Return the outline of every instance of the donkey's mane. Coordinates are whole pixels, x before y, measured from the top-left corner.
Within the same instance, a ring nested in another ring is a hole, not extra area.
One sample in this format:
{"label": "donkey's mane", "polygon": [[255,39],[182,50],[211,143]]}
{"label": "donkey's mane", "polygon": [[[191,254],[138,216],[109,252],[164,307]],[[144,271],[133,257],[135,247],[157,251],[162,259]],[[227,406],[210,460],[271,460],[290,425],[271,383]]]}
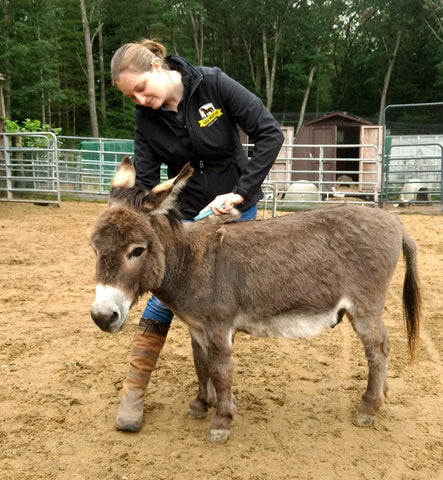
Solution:
{"label": "donkey's mane", "polygon": [[149,192],[147,189],[140,184],[136,184],[131,188],[112,187],[110,194],[110,203],[115,202],[124,203],[126,207],[130,208],[137,211],[142,211],[143,201]]}
{"label": "donkey's mane", "polygon": [[[110,193],[110,203],[116,202],[117,203],[122,203],[125,207],[140,213],[146,212],[145,201],[146,197],[150,192],[143,185],[136,183],[133,187],[129,188],[113,187]],[[176,228],[181,226],[182,216],[179,210],[174,206],[173,208],[162,212],[163,214],[168,220],[172,228]]]}
{"label": "donkey's mane", "polygon": [[183,216],[182,215],[177,208],[173,208],[172,210],[168,210],[165,216],[166,216],[172,228],[181,228]]}

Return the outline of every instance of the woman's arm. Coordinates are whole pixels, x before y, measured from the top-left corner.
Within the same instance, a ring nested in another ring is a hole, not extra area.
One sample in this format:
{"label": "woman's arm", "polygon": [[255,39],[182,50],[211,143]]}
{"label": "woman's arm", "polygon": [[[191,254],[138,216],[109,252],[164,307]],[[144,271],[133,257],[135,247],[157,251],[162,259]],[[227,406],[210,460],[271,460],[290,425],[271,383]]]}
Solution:
{"label": "woman's arm", "polygon": [[[134,138],[134,164],[136,172],[136,181],[142,184],[146,188],[151,189],[160,182],[161,161],[156,160],[155,156],[139,129],[136,127]],[[136,124],[137,122],[137,114],[136,116]]]}
{"label": "woman's arm", "polygon": [[246,200],[251,199],[260,187],[276,159],[284,140],[283,134],[277,121],[258,97],[220,70],[217,85],[219,95],[230,118],[241,127],[244,132],[249,136],[250,142],[254,144],[252,156],[233,191],[235,193],[240,195]]}

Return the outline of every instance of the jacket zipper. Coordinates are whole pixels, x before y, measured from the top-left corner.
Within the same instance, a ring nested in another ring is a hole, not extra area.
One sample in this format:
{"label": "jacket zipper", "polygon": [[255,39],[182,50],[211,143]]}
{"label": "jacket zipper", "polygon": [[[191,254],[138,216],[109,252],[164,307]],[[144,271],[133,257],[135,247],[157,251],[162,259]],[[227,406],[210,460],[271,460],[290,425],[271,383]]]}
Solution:
{"label": "jacket zipper", "polygon": [[[184,103],[184,112],[183,110],[184,117],[183,117],[185,125],[188,130],[194,150],[201,151],[200,144],[200,138],[198,133],[197,133],[193,124],[189,122],[189,128],[187,122],[190,116],[189,113],[189,106],[192,102],[191,103],[191,99],[195,91],[202,80],[201,77],[198,82],[193,85],[188,97]],[[207,178],[205,172],[205,166],[203,160],[199,159],[199,174],[204,177],[204,190],[207,191],[208,189]],[[195,141],[195,147],[193,146]]]}

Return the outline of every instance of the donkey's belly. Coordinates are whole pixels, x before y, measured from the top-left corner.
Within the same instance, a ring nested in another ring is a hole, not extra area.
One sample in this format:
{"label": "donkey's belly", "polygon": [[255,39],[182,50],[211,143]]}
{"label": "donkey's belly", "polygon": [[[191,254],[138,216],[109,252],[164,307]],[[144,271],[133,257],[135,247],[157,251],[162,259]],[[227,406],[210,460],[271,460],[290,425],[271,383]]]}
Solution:
{"label": "donkey's belly", "polygon": [[326,329],[332,328],[340,322],[346,312],[352,314],[352,303],[347,298],[342,298],[333,309],[327,311],[310,313],[289,312],[265,319],[252,319],[245,315],[240,315],[235,318],[234,325],[234,330],[239,331],[243,331],[253,336],[262,337],[303,338],[314,336],[319,334]]}

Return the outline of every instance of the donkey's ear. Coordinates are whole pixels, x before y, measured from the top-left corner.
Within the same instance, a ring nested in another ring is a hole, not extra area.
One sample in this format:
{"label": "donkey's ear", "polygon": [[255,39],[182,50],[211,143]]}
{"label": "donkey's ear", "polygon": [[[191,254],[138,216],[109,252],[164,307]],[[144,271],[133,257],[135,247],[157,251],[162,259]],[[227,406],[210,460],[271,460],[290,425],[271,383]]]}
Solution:
{"label": "donkey's ear", "polygon": [[134,166],[129,156],[125,156],[120,165],[111,183],[111,191],[113,188],[128,189],[134,187],[136,175]]}
{"label": "donkey's ear", "polygon": [[154,214],[164,214],[175,208],[175,202],[180,192],[186,183],[187,179],[192,176],[194,170],[188,162],[182,169],[179,174],[175,177],[157,185],[146,196],[144,200],[143,210],[152,212]]}

